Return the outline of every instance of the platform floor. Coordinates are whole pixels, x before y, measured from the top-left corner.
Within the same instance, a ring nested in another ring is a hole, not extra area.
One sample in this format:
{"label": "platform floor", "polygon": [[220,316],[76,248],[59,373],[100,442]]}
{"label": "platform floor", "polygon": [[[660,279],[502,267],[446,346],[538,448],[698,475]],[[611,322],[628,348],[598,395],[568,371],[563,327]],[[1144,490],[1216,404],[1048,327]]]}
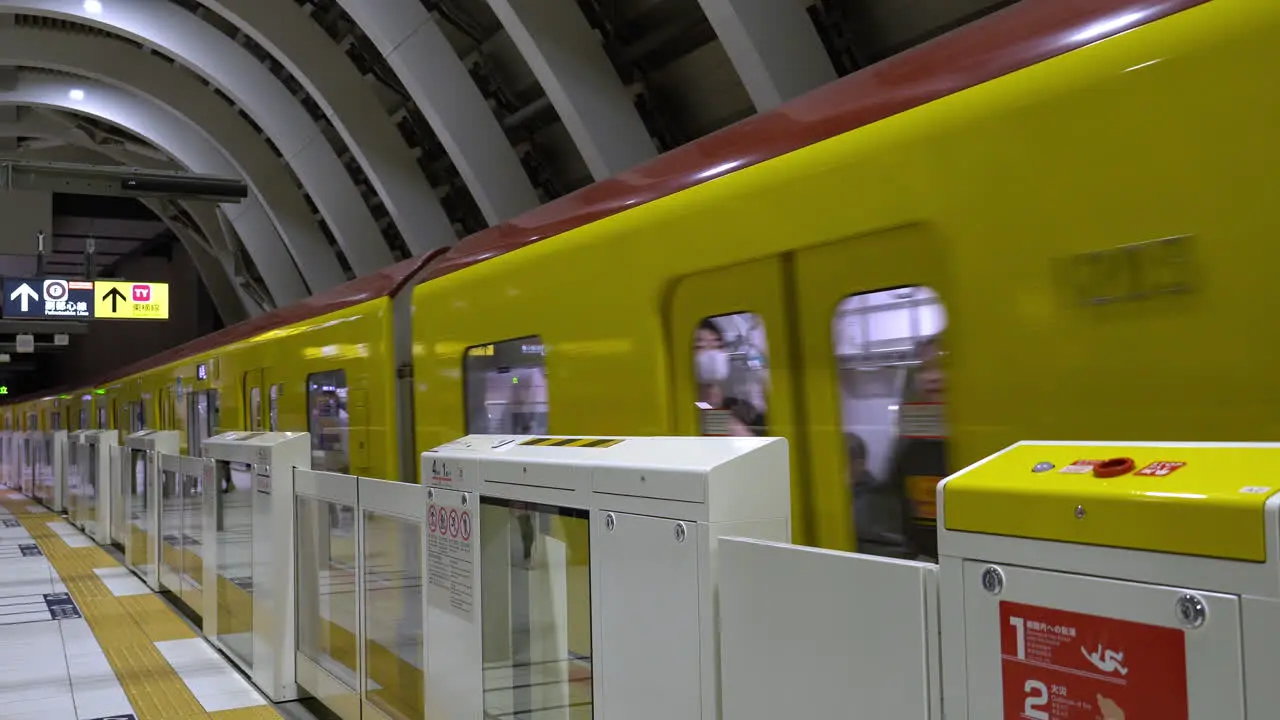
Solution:
{"label": "platform floor", "polygon": [[247,720],[295,717],[295,712],[280,713],[172,608],[110,555],[61,518],[18,493],[0,489],[0,718],[7,720],[182,720],[194,719]]}

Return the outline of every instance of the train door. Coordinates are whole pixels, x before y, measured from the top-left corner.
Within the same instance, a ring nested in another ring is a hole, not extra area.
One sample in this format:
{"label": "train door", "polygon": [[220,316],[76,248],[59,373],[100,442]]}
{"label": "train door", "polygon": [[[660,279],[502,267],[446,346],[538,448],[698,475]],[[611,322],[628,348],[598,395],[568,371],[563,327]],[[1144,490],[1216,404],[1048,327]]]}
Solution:
{"label": "train door", "polygon": [[[799,393],[794,381],[798,373],[793,361],[792,344],[784,331],[789,325],[788,258],[775,257],[687,277],[676,286],[670,305],[669,341],[675,355],[673,367],[677,403],[676,428],[683,435],[721,435],[750,434],[788,437],[792,445],[793,518],[798,521],[807,515],[803,465],[802,437],[797,404]],[[796,522],[793,537],[797,543],[805,540],[804,523]]]}
{"label": "train door", "polygon": [[260,368],[247,371],[244,378],[244,405],[246,414],[244,427],[250,431],[263,431],[267,429],[269,410],[267,400],[268,391],[265,384],[264,370]]}
{"label": "train door", "polygon": [[680,282],[673,297],[671,334],[680,432],[692,434],[787,436],[792,443],[794,541],[819,546],[909,557],[936,554],[934,493],[937,481],[948,473],[943,332],[947,326],[945,265],[938,240],[923,227],[911,226],[797,251],[787,255],[692,276]]}

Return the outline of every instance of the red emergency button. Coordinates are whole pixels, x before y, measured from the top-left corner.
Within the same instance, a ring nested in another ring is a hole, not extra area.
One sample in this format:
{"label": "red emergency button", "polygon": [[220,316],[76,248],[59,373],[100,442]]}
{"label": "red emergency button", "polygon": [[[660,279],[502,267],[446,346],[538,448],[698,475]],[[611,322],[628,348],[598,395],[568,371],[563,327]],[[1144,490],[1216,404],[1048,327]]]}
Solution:
{"label": "red emergency button", "polygon": [[1121,457],[1106,460],[1093,467],[1093,474],[1095,478],[1113,478],[1132,472],[1135,466],[1135,461],[1131,458]]}

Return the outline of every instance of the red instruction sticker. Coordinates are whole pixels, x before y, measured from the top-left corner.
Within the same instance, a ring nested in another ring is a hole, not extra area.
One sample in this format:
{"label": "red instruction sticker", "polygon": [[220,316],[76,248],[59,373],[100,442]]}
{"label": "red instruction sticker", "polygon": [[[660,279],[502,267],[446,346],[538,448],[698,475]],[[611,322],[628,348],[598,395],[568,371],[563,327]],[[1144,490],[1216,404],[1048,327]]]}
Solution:
{"label": "red instruction sticker", "polygon": [[1189,720],[1184,632],[1178,629],[1001,601],[1000,614],[1004,720],[1139,720],[1150,717],[1165,720]]}
{"label": "red instruction sticker", "polygon": [[1086,474],[1091,473],[1094,467],[1103,463],[1103,460],[1078,459],[1069,465],[1063,467],[1059,472],[1065,474]]}
{"label": "red instruction sticker", "polygon": [[1133,474],[1140,476],[1150,476],[1161,477],[1166,476],[1186,465],[1186,462],[1172,461],[1158,461],[1150,463]]}

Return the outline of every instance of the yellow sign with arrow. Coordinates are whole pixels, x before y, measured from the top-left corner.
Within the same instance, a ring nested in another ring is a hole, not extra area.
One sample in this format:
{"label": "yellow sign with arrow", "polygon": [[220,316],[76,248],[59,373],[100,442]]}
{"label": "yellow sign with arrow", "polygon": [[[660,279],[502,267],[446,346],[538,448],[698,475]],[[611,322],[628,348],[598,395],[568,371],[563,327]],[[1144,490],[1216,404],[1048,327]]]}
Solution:
{"label": "yellow sign with arrow", "polygon": [[94,317],[98,319],[125,319],[164,320],[169,318],[169,289],[167,283],[106,281],[95,281],[94,286]]}

